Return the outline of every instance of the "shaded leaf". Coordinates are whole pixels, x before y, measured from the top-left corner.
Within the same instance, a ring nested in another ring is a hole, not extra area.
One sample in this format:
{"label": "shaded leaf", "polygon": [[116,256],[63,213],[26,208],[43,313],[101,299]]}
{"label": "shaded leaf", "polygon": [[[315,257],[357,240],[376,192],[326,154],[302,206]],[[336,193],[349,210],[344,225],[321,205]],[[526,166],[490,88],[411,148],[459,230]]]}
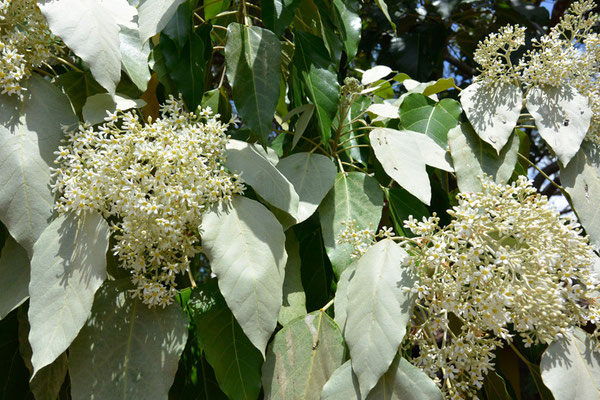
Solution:
{"label": "shaded leaf", "polygon": [[345,356],[345,347],[342,335],[334,321],[322,311],[315,311],[292,321],[276,334],[269,347],[266,360],[262,370],[265,393],[265,397],[272,400],[298,398],[309,399],[320,399],[323,386],[335,370],[343,363]]}
{"label": "shaded leaf", "polygon": [[41,233],[48,225],[54,209],[54,196],[49,187],[52,182],[50,167],[54,167],[55,153],[63,137],[62,126],[76,124],[77,120],[66,96],[55,87],[35,74],[27,83],[27,90],[22,104],[16,96],[0,95],[0,187],[0,218],[12,236],[31,256],[33,245]]}
{"label": "shaded leaf", "polygon": [[421,220],[423,216],[428,218],[430,214],[426,206],[419,200],[404,189],[396,187],[389,188],[388,203],[389,201],[390,210],[395,223],[395,229],[398,233],[403,232],[405,236],[411,237],[416,236],[408,229],[404,228],[403,221],[407,220],[411,215],[416,219]]}
{"label": "shaded leaf", "polygon": [[435,167],[448,171],[454,170],[448,161],[449,157],[445,149],[441,147],[432,139],[424,134],[407,130],[399,131],[387,128],[377,128],[371,131],[369,137],[376,156],[388,175],[409,192],[429,206],[431,198],[431,187],[429,181],[429,176],[426,170],[426,164]]}
{"label": "shaded leaf", "polygon": [[145,42],[151,37],[163,30],[176,12],[179,5],[185,2],[185,0],[144,0],[142,4],[138,7],[138,17],[140,37],[143,43]]}
{"label": "shaded leaf", "polygon": [[540,365],[543,382],[550,390],[556,400],[577,399],[588,400],[600,398],[600,352],[596,343],[588,334],[579,327],[576,327],[563,338],[552,343],[543,354]]}
{"label": "shaded leaf", "polygon": [[334,183],[336,175],[336,168],[332,161],[329,157],[319,154],[302,152],[291,155],[280,160],[276,166],[277,168],[292,184],[299,197],[299,202],[296,222],[301,222],[305,220],[314,213],[325,196],[330,190]]}
{"label": "shaded leaf", "polygon": [[267,28],[273,31],[277,37],[280,37],[293,20],[295,12],[302,0],[267,0],[265,1],[261,1],[261,10],[262,20]]}
{"label": "shaded leaf", "polygon": [[205,3],[204,11],[205,19],[208,20],[213,18],[220,13],[224,11],[228,10],[231,2],[230,0],[222,0],[218,1],[214,1]]}
{"label": "shaded leaf", "polygon": [[386,0],[375,0],[375,2],[381,10],[386,18],[388,20],[394,31],[396,30],[396,26],[394,22],[392,20],[389,13],[387,5],[385,1]]}
{"label": "shaded leaf", "polygon": [[334,304],[334,319],[340,328],[342,332],[344,332],[346,323],[348,302],[348,288],[351,280],[355,274],[356,265],[353,263],[348,266],[340,275],[337,285]]}
{"label": "shaded leaf", "polygon": [[476,192],[482,189],[481,183],[479,179],[484,173],[493,177],[495,182],[506,182],[510,179],[516,164],[519,145],[519,139],[517,134],[513,134],[506,145],[498,155],[492,147],[479,138],[473,129],[469,124],[461,124],[449,132],[448,139],[451,154],[459,188],[461,192]]}
{"label": "shaded leaf", "polygon": [[220,207],[205,214],[201,226],[203,250],[211,262],[212,272],[217,276],[221,292],[233,314],[252,343],[264,354],[267,342],[276,326],[278,314],[282,303],[282,289],[284,278],[284,268],[287,258],[285,250],[285,238],[282,227],[272,214],[261,204],[253,200],[235,195],[229,208]]}
{"label": "shaded leaf", "polygon": [[71,379],[72,396],[74,400],[85,399],[107,400],[126,399],[165,399],[175,376],[179,358],[185,346],[187,338],[187,319],[177,304],[172,304],[164,308],[157,307],[149,308],[138,299],[133,299],[128,292],[132,287],[129,279],[113,281],[106,281],[97,293],[90,318],[69,349],[69,372]]}
{"label": "shaded leaf", "polygon": [[133,29],[125,27],[121,27],[119,34],[122,68],[129,76],[134,84],[143,92],[147,89],[149,81],[151,77],[150,71],[148,65],[148,61],[150,53],[150,48],[149,43],[143,43],[140,38],[138,29]]}
{"label": "shaded leaf", "polygon": [[319,216],[322,229],[323,241],[334,271],[338,277],[351,262],[350,254],[353,250],[351,244],[336,244],[337,237],[344,228],[343,222],[357,220],[357,226],[364,229],[371,227],[375,229],[379,224],[383,207],[383,195],[378,183],[375,179],[360,172],[350,172],[348,173],[338,173],[333,187],[326,196],[319,207]]}
{"label": "shaded leaf", "polygon": [[14,311],[0,321],[0,371],[3,371],[0,375],[0,400],[13,400],[17,399],[30,400],[35,399],[28,386],[29,373],[22,358],[19,353],[17,311]]}
{"label": "shaded leaf", "polygon": [[412,286],[414,282],[403,265],[409,256],[402,248],[390,239],[385,239],[370,247],[367,251],[356,263],[355,275],[349,283],[347,295],[348,299],[345,335],[350,352],[352,367],[358,378],[361,395],[366,396],[389,368],[406,333],[406,326],[410,318],[415,297],[403,289]]}
{"label": "shaded leaf", "polygon": [[51,363],[68,348],[77,335],[89,316],[96,291],[106,278],[106,254],[110,232],[107,222],[98,213],[88,213],[77,217],[73,215],[57,217],[43,233],[35,244],[31,264],[31,280],[29,286],[30,302],[28,316],[31,328],[29,338],[33,353],[31,361],[35,375],[41,368]]}
{"label": "shaded leaf", "polygon": [[511,397],[508,392],[504,379],[495,372],[491,371],[485,376],[484,385],[484,390],[488,399],[489,400],[510,400]]}
{"label": "shaded leaf", "polygon": [[400,116],[403,128],[407,130],[423,133],[430,137],[443,149],[447,149],[447,135],[449,130],[457,126],[462,111],[459,103],[452,99],[442,99],[438,103],[422,94],[414,93],[408,95],[403,101],[400,107]]}
{"label": "shaded leaf", "polygon": [[294,65],[298,70],[302,79],[307,96],[315,106],[315,113],[317,120],[322,143],[328,148],[328,142],[331,136],[331,127],[332,121],[337,111],[338,104],[339,90],[340,89],[335,71],[334,66],[327,54],[327,51],[321,39],[308,33],[299,31],[295,33],[295,42],[296,46],[293,61]]}
{"label": "shaded leaf", "polygon": [[517,123],[523,103],[523,95],[520,87],[514,84],[488,85],[473,83],[461,92],[460,97],[462,106],[472,126],[479,137],[489,144],[499,153],[508,141]]}
{"label": "shaded leaf", "polygon": [[333,20],[341,36],[348,61],[352,60],[356,55],[361,36],[361,32],[362,26],[361,19],[358,13],[359,5],[358,0],[333,0]]}
{"label": "shaded leaf", "polygon": [[215,375],[221,389],[231,399],[257,399],[261,388],[260,369],[263,363],[263,356],[250,341],[243,332],[219,291],[216,279],[211,279],[194,290],[188,304],[193,319],[196,325],[196,335],[208,361],[214,369]]}
{"label": "shaded leaf", "polygon": [[451,76],[450,78],[443,78],[439,79],[432,84],[427,86],[422,93],[423,95],[428,96],[442,92],[452,88],[456,87],[454,80]]}
{"label": "shaded leaf", "polygon": [[527,96],[527,108],[535,120],[536,125],[541,136],[557,155],[561,163],[566,166],[579,149],[582,142],[589,128],[592,114],[588,98],[582,95],[569,85],[561,85],[557,87],[532,87]]}
{"label": "shaded leaf", "polygon": [[9,235],[6,239],[0,255],[0,276],[4,277],[0,281],[0,320],[7,316],[8,314],[22,304],[28,299],[29,295],[28,289],[30,277],[30,264],[27,252]]}
{"label": "shaded leaf", "polygon": [[227,155],[226,166],[232,171],[236,171],[241,173],[242,179],[254,189],[261,197],[274,206],[284,211],[294,217],[298,216],[299,208],[299,196],[291,182],[276,168],[269,156],[260,146],[233,139],[230,139],[227,144]]}
{"label": "shaded leaf", "polygon": [[278,320],[280,324],[284,326],[295,318],[307,313],[306,304],[306,296],[302,285],[301,274],[301,260],[299,250],[299,243],[291,229],[286,232],[286,252],[288,256],[285,268],[285,276],[283,286],[283,299],[282,306],[279,312]]}
{"label": "shaded leaf", "polygon": [[244,121],[265,146],[272,129],[272,122],[279,95],[279,87],[281,72],[280,66],[281,56],[281,44],[273,32],[256,26],[248,27],[235,23],[231,23],[228,28],[225,50],[227,79],[232,87],[232,96],[237,110]]}
{"label": "shaded leaf", "polygon": [[580,221],[590,238],[590,242],[596,249],[600,249],[600,205],[598,201],[600,198],[600,149],[595,145],[589,142],[584,142],[581,148],[569,163],[566,168],[560,165],[560,177],[562,185],[570,195],[574,209],[578,216]]}
{"label": "shaded leaf", "polygon": [[114,113],[117,109],[122,111],[134,108],[142,108],[146,103],[142,100],[134,100],[122,95],[116,94],[113,96],[107,93],[101,93],[89,97],[83,107],[82,112],[85,122],[92,124],[103,122],[108,112]]}

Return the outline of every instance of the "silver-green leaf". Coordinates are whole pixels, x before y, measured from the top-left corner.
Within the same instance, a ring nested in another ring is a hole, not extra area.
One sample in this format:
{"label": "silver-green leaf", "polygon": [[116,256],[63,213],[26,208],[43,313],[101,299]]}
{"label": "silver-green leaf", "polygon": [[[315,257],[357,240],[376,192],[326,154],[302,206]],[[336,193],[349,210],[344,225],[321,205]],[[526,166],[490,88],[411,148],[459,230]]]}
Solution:
{"label": "silver-green leaf", "polygon": [[138,299],[133,299],[128,292],[132,287],[129,279],[105,282],[97,293],[90,318],[69,349],[69,372],[71,380],[72,396],[74,400],[92,399],[99,400],[135,399],[156,400],[163,400],[167,398],[177,370],[179,358],[184,349],[188,334],[187,319],[178,304],[172,304],[164,308],[159,307],[149,308]]}
{"label": "silver-green leaf", "polygon": [[512,175],[517,161],[519,145],[519,139],[516,133],[511,136],[508,143],[499,154],[489,145],[479,138],[471,126],[465,123],[458,126],[450,131],[448,135],[448,141],[459,188],[461,192],[476,192],[482,189],[480,178],[484,173],[494,178],[495,182],[507,182]]}
{"label": "silver-green leaf", "polygon": [[301,260],[299,250],[299,242],[291,229],[286,232],[286,252],[288,256],[285,268],[285,274],[283,286],[283,299],[282,306],[279,313],[278,320],[283,327],[294,319],[307,313],[306,304],[306,295],[303,288],[301,277]]}
{"label": "silver-green leaf", "polygon": [[567,85],[561,85],[556,87],[532,87],[527,96],[527,109],[534,118],[540,135],[557,155],[561,163],[566,166],[579,149],[582,142],[589,128],[592,113],[588,98],[579,93],[575,88]]}
{"label": "silver-green leaf", "polygon": [[95,292],[106,278],[106,254],[110,232],[107,222],[98,213],[89,213],[78,217],[72,215],[59,217],[50,224],[35,244],[31,264],[31,278],[29,286],[30,303],[28,315],[31,328],[29,338],[33,353],[31,360],[35,374],[43,367],[51,363],[69,347],[90,315]]}
{"label": "silver-green leaf", "polygon": [[448,171],[453,171],[447,152],[432,139],[424,134],[407,130],[399,131],[387,128],[375,128],[369,135],[371,143],[377,157],[387,174],[408,191],[428,206],[431,199],[431,189],[428,175],[426,169],[427,164]]}
{"label": "silver-green leaf", "polygon": [[0,281],[0,320],[27,300],[29,296],[28,288],[30,277],[30,263],[27,253],[12,237],[8,236],[1,251],[0,258],[0,274],[3,278]]}
{"label": "silver-green leaf", "polygon": [[133,29],[126,27],[121,27],[119,35],[120,41],[120,48],[122,56],[122,69],[128,74],[132,81],[142,92],[146,91],[148,83],[151,77],[150,71],[148,65],[148,61],[150,53],[150,46],[148,42],[144,43],[140,39],[139,29]]}
{"label": "silver-green leaf", "polygon": [[479,137],[492,146],[498,154],[507,143],[517,123],[523,104],[523,96],[521,88],[516,85],[508,83],[497,85],[486,85],[475,82],[461,92],[460,96],[461,104],[472,126]]}
{"label": "silver-green leaf", "polygon": [[302,152],[291,155],[280,160],[276,167],[292,184],[299,197],[298,211],[296,221],[299,223],[305,220],[314,213],[335,182],[336,172],[336,168],[332,161],[329,157],[319,154]]}
{"label": "silver-green leaf", "polygon": [[230,139],[227,145],[227,158],[226,165],[230,170],[240,172],[243,181],[250,185],[264,200],[295,218],[298,214],[299,202],[299,196],[291,182],[275,167],[268,156],[260,146],[256,144],[251,144],[238,140]]}
{"label": "silver-green leaf", "polygon": [[284,270],[287,259],[283,229],[273,215],[261,204],[245,197],[235,196],[229,206],[222,206],[214,209],[205,215],[201,224],[202,242],[204,252],[210,260],[213,273],[217,276],[220,290],[228,305],[251,342],[264,354],[267,343],[276,326],[278,315],[282,302],[282,289],[284,278]]}
{"label": "silver-green leaf", "polygon": [[361,393],[364,398],[389,368],[406,333],[406,327],[412,312],[414,297],[405,288],[412,288],[413,282],[403,264],[409,256],[401,247],[390,239],[385,239],[370,247],[367,251],[357,262],[355,274],[349,284],[347,292],[348,299],[345,335],[351,355],[352,367],[358,378]]}
{"label": "silver-green leaf", "polygon": [[596,343],[588,334],[579,327],[576,327],[563,338],[552,343],[543,354],[540,365],[541,373],[544,383],[550,390],[554,396],[555,400],[568,400],[572,399],[585,400],[594,400],[600,398],[600,352]]}
{"label": "silver-green leaf", "polygon": [[322,229],[323,241],[330,261],[337,276],[352,262],[350,255],[354,248],[349,244],[337,244],[336,241],[340,233],[344,228],[344,222],[355,220],[360,228],[376,228],[380,220],[383,207],[383,194],[377,181],[373,178],[360,172],[351,172],[347,173],[338,173],[333,187],[326,196],[319,207],[319,216]]}
{"label": "silver-green leaf", "polygon": [[335,370],[343,363],[345,356],[345,347],[342,335],[334,321],[322,311],[316,311],[295,319],[278,332],[269,347],[266,360],[262,370],[265,397],[271,400],[296,399],[316,400],[320,399],[323,387]]}
{"label": "silver-green leaf", "polygon": [[164,29],[175,13],[179,5],[185,2],[185,0],[144,0],[139,6],[138,11],[139,33],[141,41],[144,43],[150,38]]}
{"label": "silver-green leaf", "polygon": [[0,188],[0,218],[16,241],[25,248],[31,258],[33,245],[43,231],[48,225],[53,213],[54,205],[54,196],[50,189],[52,181],[50,167],[54,167],[55,152],[63,137],[62,126],[75,124],[77,121],[67,97],[54,86],[35,74],[27,83],[27,90],[22,104],[16,96],[0,95]]}
{"label": "silver-green leaf", "polygon": [[119,94],[112,96],[107,93],[100,93],[88,97],[82,109],[82,114],[85,121],[91,124],[95,124],[103,122],[108,112],[114,113],[117,109],[122,111],[134,108],[141,108],[147,103],[140,99],[135,100]]}
{"label": "silver-green leaf", "polygon": [[566,167],[560,166],[560,177],[562,185],[570,195],[574,209],[578,216],[580,221],[590,238],[590,242],[596,249],[600,249],[600,149],[598,145],[585,141],[578,152],[569,163]]}

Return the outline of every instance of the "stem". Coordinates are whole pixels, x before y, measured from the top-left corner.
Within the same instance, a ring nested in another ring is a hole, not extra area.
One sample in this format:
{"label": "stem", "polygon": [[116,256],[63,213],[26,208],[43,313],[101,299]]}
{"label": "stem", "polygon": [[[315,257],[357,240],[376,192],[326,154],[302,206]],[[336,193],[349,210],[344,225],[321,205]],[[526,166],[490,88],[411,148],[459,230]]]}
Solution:
{"label": "stem", "polygon": [[342,162],[338,155],[336,153],[336,158],[338,162],[339,168],[340,166],[340,171],[343,173],[345,173]]}
{"label": "stem", "polygon": [[190,268],[187,268],[188,276],[191,282],[192,288],[196,288],[197,286],[197,285],[194,279]]}
{"label": "stem", "polygon": [[566,193],[565,189],[554,181],[542,170],[536,165],[532,162],[526,157],[520,153],[518,153],[518,156],[527,162],[531,166],[534,168],[543,176],[549,181],[558,189],[564,194],[566,194]]}
{"label": "stem", "polygon": [[357,170],[366,174],[368,174],[370,173],[366,170],[351,163],[346,162],[342,161],[340,162],[344,165],[345,165],[349,166]]}
{"label": "stem", "polygon": [[330,300],[325,306],[320,309],[321,312],[323,312],[327,310],[334,302],[335,298],[334,298]]}
{"label": "stem", "polygon": [[355,148],[366,147],[371,147],[368,145],[352,145],[354,146],[343,147],[345,148],[341,148],[335,153],[337,154],[341,153],[349,149]]}
{"label": "stem", "polygon": [[61,57],[53,55],[54,58],[66,65],[78,72],[81,73],[85,73],[84,71],[80,69],[76,66],[67,60]]}
{"label": "stem", "polygon": [[365,133],[353,136],[348,139],[345,140],[339,143],[338,142],[338,147],[342,147],[343,145],[344,144],[361,137],[368,135],[370,133],[366,132],[368,133]]}

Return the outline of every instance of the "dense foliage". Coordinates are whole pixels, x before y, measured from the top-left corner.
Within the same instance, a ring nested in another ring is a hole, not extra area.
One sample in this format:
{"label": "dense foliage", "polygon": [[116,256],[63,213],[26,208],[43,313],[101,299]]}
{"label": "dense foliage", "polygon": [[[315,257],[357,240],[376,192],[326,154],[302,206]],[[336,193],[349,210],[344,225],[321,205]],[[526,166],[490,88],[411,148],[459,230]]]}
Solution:
{"label": "dense foliage", "polygon": [[595,1],[555,2],[552,17],[538,2],[463,0],[444,1],[240,0],[0,0],[0,338],[0,398],[72,399],[473,399],[600,399],[600,56],[599,16]]}

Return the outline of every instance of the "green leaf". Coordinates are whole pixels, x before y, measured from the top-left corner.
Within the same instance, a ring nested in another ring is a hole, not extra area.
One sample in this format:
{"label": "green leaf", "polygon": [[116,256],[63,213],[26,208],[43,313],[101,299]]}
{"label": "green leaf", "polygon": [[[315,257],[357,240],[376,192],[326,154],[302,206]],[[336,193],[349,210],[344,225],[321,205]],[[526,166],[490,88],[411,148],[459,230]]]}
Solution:
{"label": "green leaf", "polygon": [[276,327],[278,315],[282,302],[282,288],[284,280],[284,267],[286,263],[285,238],[282,227],[272,214],[261,204],[253,200],[235,195],[229,208],[220,207],[211,211],[204,216],[201,226],[203,250],[211,262],[212,271],[219,279],[219,287],[228,305],[247,336],[263,355],[269,338]]}
{"label": "green leaf", "polygon": [[351,360],[348,360],[338,368],[334,372],[323,388],[321,400],[361,400],[359,385],[356,376],[352,370],[351,364]]}
{"label": "green leaf", "polygon": [[214,0],[210,2],[208,1],[205,2],[204,12],[205,20],[209,20],[213,18],[220,13],[227,10],[230,6],[231,0],[226,0],[214,1]]}
{"label": "green leaf", "polygon": [[297,216],[297,222],[302,222],[312,215],[316,210],[321,202],[333,185],[336,177],[336,168],[332,161],[329,157],[319,154],[302,152],[291,155],[280,160],[276,167],[292,184],[299,197],[299,202]]}
{"label": "green leaf", "polygon": [[140,36],[142,42],[146,42],[151,37],[163,30],[176,12],[179,5],[185,2],[185,0],[144,0],[142,4],[138,7],[138,17]]}
{"label": "green leaf", "polygon": [[63,135],[61,126],[76,124],[77,120],[66,96],[55,87],[41,77],[34,75],[27,83],[27,91],[22,103],[16,96],[0,95],[0,188],[0,218],[9,231],[12,237],[31,254],[34,243],[47,226],[54,210],[54,196],[49,187],[53,181],[50,175],[50,167],[54,167],[54,154],[61,142]]}
{"label": "green leaf", "polygon": [[460,192],[476,192],[482,189],[479,177],[485,174],[494,177],[495,182],[506,182],[510,179],[516,164],[519,145],[519,139],[517,134],[513,134],[506,145],[498,155],[492,147],[479,138],[473,129],[469,124],[461,124],[449,132],[448,141]]}
{"label": "green leaf", "polygon": [[166,399],[169,388],[173,382],[177,368],[179,358],[185,346],[188,334],[186,317],[177,304],[172,304],[164,308],[149,308],[138,299],[132,298],[128,291],[132,287],[129,279],[105,282],[96,295],[90,318],[69,349],[69,370],[73,399],[94,399],[98,400],[137,399],[153,400]]}
{"label": "green leaf", "polygon": [[33,394],[30,391],[28,383],[29,377],[29,373],[19,352],[17,311],[11,313],[0,321],[0,371],[3,371],[0,375],[0,400],[13,400],[17,399],[34,400]]}
{"label": "green leaf", "polygon": [[585,229],[590,238],[590,242],[596,249],[600,249],[600,206],[599,202],[600,196],[600,149],[595,145],[590,142],[584,142],[581,148],[569,163],[566,168],[560,165],[560,177],[562,185],[570,195],[574,209],[582,225]]}
{"label": "green leaf", "polygon": [[390,366],[406,333],[406,326],[411,317],[414,300],[414,296],[404,290],[405,286],[411,288],[414,282],[403,265],[409,256],[402,248],[390,239],[385,239],[370,247],[367,251],[357,262],[355,274],[349,284],[347,293],[348,299],[345,335],[351,355],[352,367],[358,378],[361,395],[367,395]]}
{"label": "green leaf", "polygon": [[346,54],[348,62],[354,58],[357,52],[361,36],[362,25],[360,16],[358,14],[359,4],[357,0],[333,0],[333,21],[340,33]]}
{"label": "green leaf", "polygon": [[297,121],[295,125],[294,133],[291,150],[293,150],[302,136],[314,112],[315,106],[312,104],[305,104],[295,108],[287,113],[282,119],[283,122],[290,120],[293,116],[299,113],[301,114]]}
{"label": "green leaf", "polygon": [[550,389],[556,400],[577,399],[588,400],[600,398],[600,353],[596,342],[584,331],[580,327],[576,327],[563,338],[552,343],[543,354],[540,365],[542,378],[546,386]]}
{"label": "green leaf", "polygon": [[209,60],[210,55],[210,51],[207,51],[206,43],[210,43],[209,35],[210,27],[205,25],[203,29],[199,29],[195,32],[191,33],[184,44],[183,48],[179,49],[176,43],[165,35],[161,36],[159,48],[164,58],[164,63],[169,77],[176,88],[182,95],[185,102],[189,109],[194,110],[201,103],[204,90],[204,82],[206,70],[206,65]]}
{"label": "green leaf", "polygon": [[260,146],[233,139],[229,139],[227,146],[227,157],[226,166],[232,171],[240,172],[243,180],[248,184],[253,187],[256,192],[269,203],[294,217],[298,217],[299,207],[299,196],[291,182],[278,170],[268,157],[269,157]]}
{"label": "green leaf", "polygon": [[232,22],[228,27],[227,40],[225,51],[227,77],[232,89],[232,95],[237,111],[248,126],[256,135],[264,146],[272,130],[272,122],[280,92],[279,86],[281,73],[280,65],[281,59],[281,44],[273,32],[256,26],[248,27]]}
{"label": "green leaf", "polygon": [[12,237],[8,236],[5,242],[0,255],[0,274],[3,278],[0,281],[0,320],[7,316],[13,310],[26,301],[29,296],[28,288],[30,277],[30,263],[27,253]]}
{"label": "green leaf", "polygon": [[497,374],[497,373],[493,371],[489,371],[485,377],[484,384],[484,390],[488,400],[511,400],[511,397],[508,392],[504,379]]}
{"label": "green leaf", "polygon": [[349,111],[345,113],[345,117],[340,116],[340,111],[339,109],[334,121],[334,125],[340,126],[340,118],[342,118],[341,124],[346,126],[342,129],[338,143],[342,143],[339,147],[339,149],[344,148],[345,155],[350,158],[358,161],[366,165],[368,161],[370,150],[366,148],[354,147],[360,144],[364,144],[367,142],[362,138],[356,138],[356,136],[360,134],[361,130],[355,130],[365,126],[360,122],[350,123],[365,113],[365,111],[371,103],[371,99],[366,96],[359,96],[352,104]]}
{"label": "green leaf", "polygon": [[479,137],[492,146],[498,154],[507,143],[517,123],[523,104],[523,95],[520,87],[513,84],[491,85],[483,85],[479,83],[473,83],[461,92],[460,97],[462,106],[471,124]]}
{"label": "green leaf", "polygon": [[[41,369],[30,382],[29,386],[36,400],[55,400],[59,397],[59,393],[67,375],[68,366],[67,355],[64,351],[59,357],[50,364]],[[32,372],[33,368],[31,362],[32,351],[28,340],[28,336],[30,329],[27,317],[27,311],[23,308],[18,310],[19,337],[19,351],[29,371]]]}
{"label": "green leaf", "polygon": [[435,141],[425,134],[406,130],[400,131],[387,128],[377,128],[371,131],[369,137],[376,156],[388,175],[409,192],[429,206],[431,198],[431,187],[429,181],[429,176],[426,170],[426,164],[447,171],[454,171],[449,161],[450,158],[445,149],[439,146]]}
{"label": "green leaf", "polygon": [[285,268],[285,276],[283,286],[283,299],[282,306],[279,312],[278,320],[280,324],[284,326],[288,324],[291,320],[307,313],[306,304],[306,296],[302,285],[301,274],[301,261],[299,249],[299,243],[291,229],[286,232],[286,252],[288,256],[287,262]]}
{"label": "green leaf", "polygon": [[336,369],[345,361],[345,347],[342,335],[334,321],[322,311],[316,311],[298,318],[291,322],[278,332],[269,347],[266,360],[262,370],[265,397],[271,400],[284,399],[319,399],[324,385]]}
{"label": "green leaf", "polygon": [[231,117],[231,105],[227,99],[223,88],[219,88],[207,91],[203,94],[202,102],[201,103],[202,107],[210,107],[214,113],[219,113],[221,116],[221,121],[226,122],[230,121]]}
{"label": "green leaf", "polygon": [[387,5],[385,1],[386,0],[375,0],[376,3],[386,18],[388,20],[394,31],[396,30],[396,26],[394,22],[392,20],[389,13]]}
{"label": "green leaf", "polygon": [[297,31],[295,34],[295,50],[293,63],[300,73],[306,94],[314,105],[322,143],[328,148],[328,142],[331,136],[331,127],[332,121],[337,111],[339,92],[340,89],[335,71],[334,66],[327,54],[327,51],[321,39],[308,33]]}
{"label": "green leaf", "polygon": [[197,328],[196,334],[208,361],[213,368],[220,387],[231,400],[244,399],[257,399],[261,388],[261,382],[260,369],[263,363],[262,355],[249,340],[243,332],[219,291],[216,279],[212,279],[195,289],[188,305]]}
{"label": "green leaf", "polygon": [[94,80],[90,72],[80,72],[72,70],[58,76],[53,83],[67,95],[77,115],[82,119],[82,109],[88,97],[89,97],[95,94],[104,93],[105,89]]}
{"label": "green leaf", "polygon": [[411,237],[416,236],[409,230],[404,228],[403,221],[407,220],[410,215],[419,220],[423,217],[429,217],[430,213],[423,203],[404,189],[396,187],[389,188],[389,195],[388,200],[393,219],[396,224],[395,227],[397,233],[404,232],[405,236]]}
{"label": "green leaf", "polygon": [[61,38],[66,45],[78,56],[89,65],[94,78],[111,94],[115,93],[116,86],[120,79],[121,67],[121,55],[119,35],[120,25],[126,25],[135,17],[136,10],[126,0],[114,1],[108,3],[95,0],[41,0],[38,4],[47,21],[52,33]]}
{"label": "green leaf", "polygon": [[134,100],[120,94],[116,94],[113,96],[107,93],[101,93],[89,97],[82,109],[82,113],[85,121],[91,124],[96,124],[104,121],[104,119],[107,115],[107,112],[115,112],[117,109],[122,111],[134,108],[142,108],[146,103],[142,100]]}
{"label": "green leaf", "polygon": [[106,278],[106,254],[110,232],[107,222],[98,213],[88,213],[76,218],[74,215],[62,216],[54,220],[42,234],[34,246],[31,264],[31,280],[29,286],[30,302],[28,316],[31,327],[29,338],[33,353],[31,360],[35,374],[43,367],[51,363],[68,348],[77,335],[89,316],[96,291]]}
{"label": "green leaf", "polygon": [[261,5],[262,19],[265,25],[265,27],[273,31],[277,37],[280,37],[293,20],[296,11],[302,0],[267,0],[265,1],[261,1]]}
{"label": "green leaf", "polygon": [[403,101],[400,107],[400,116],[403,128],[407,130],[423,133],[430,137],[443,149],[447,149],[447,135],[449,130],[457,126],[462,111],[459,103],[452,99],[443,99],[437,102],[421,94],[414,93],[408,95]]}
{"label": "green leaf", "polygon": [[540,135],[557,155],[561,163],[566,166],[579,149],[582,142],[589,128],[592,111],[589,104],[588,98],[579,93],[575,88],[567,85],[561,85],[557,87],[532,87],[527,96],[527,108],[535,120]]}
{"label": "green leaf", "polygon": [[345,329],[347,315],[348,297],[348,289],[351,279],[355,276],[356,264],[352,262],[340,275],[335,293],[334,310],[334,319],[342,331],[343,333]]}
{"label": "green leaf", "polygon": [[190,1],[186,1],[178,6],[174,14],[168,23],[161,32],[161,35],[165,35],[174,42],[179,50],[183,49],[188,41],[193,31],[194,23]]}
{"label": "green leaf", "polygon": [[448,78],[443,78],[439,79],[432,84],[426,87],[422,93],[423,95],[428,96],[442,92],[447,90],[451,88],[455,88],[456,86],[453,78],[452,77]]}
{"label": "green leaf", "polygon": [[337,277],[351,262],[350,254],[353,250],[351,244],[335,244],[339,234],[344,228],[343,222],[356,220],[359,228],[376,228],[380,222],[383,205],[383,194],[377,181],[373,178],[360,172],[350,172],[348,173],[338,173],[333,187],[326,196],[319,207],[319,216],[322,229],[323,241],[334,271]]}
{"label": "green leaf", "polygon": [[119,34],[120,44],[120,49],[122,56],[122,68],[129,76],[134,84],[138,87],[140,91],[145,92],[151,76],[148,66],[148,60],[150,53],[150,47],[149,43],[143,43],[140,38],[138,29],[133,29],[125,27],[121,27]]}

